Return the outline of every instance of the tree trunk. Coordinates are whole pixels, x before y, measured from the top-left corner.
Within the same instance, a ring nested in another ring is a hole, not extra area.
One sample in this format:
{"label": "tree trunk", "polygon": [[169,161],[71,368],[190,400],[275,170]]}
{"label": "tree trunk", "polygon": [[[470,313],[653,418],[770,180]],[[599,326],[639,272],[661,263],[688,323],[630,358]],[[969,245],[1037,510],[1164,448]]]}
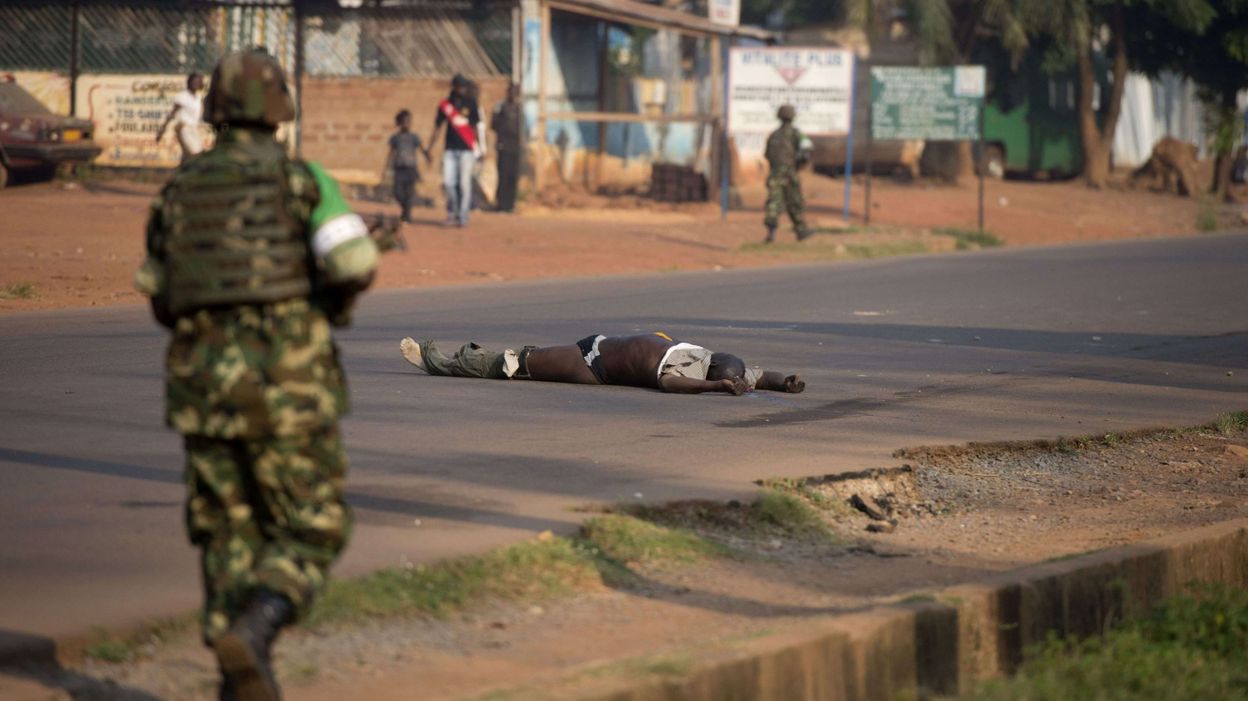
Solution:
{"label": "tree trunk", "polygon": [[1210,191],[1217,202],[1236,202],[1230,190],[1231,175],[1236,160],[1237,150],[1232,150],[1231,152],[1217,155],[1215,162],[1213,178]]}
{"label": "tree trunk", "polygon": [[1083,176],[1087,185],[1093,188],[1101,188],[1106,182],[1109,170],[1109,149],[1105,147],[1102,141],[1102,135],[1097,123],[1097,116],[1093,99],[1097,83],[1094,69],[1090,37],[1084,37],[1081,45],[1076,50],[1079,87],[1077,109],[1078,126],[1083,153]]}
{"label": "tree trunk", "polygon": [[966,178],[974,178],[977,172],[977,167],[974,156],[974,142],[970,141],[959,141],[957,150],[958,164],[957,174],[959,179]]}
{"label": "tree trunk", "polygon": [[[1091,187],[1099,189],[1107,183],[1111,168],[1112,144],[1120,114],[1128,68],[1128,60],[1125,37],[1126,27],[1121,1],[1114,4],[1111,21],[1113,52],[1111,72],[1113,83],[1106,98],[1104,120],[1098,126],[1097,115],[1093,99],[1097,85],[1092,50],[1092,36],[1082,37],[1076,52],[1079,84],[1078,117],[1080,135],[1084,153],[1083,175],[1087,184]],[[1092,33],[1097,31],[1094,22]]]}
{"label": "tree trunk", "polygon": [[1240,150],[1236,146],[1238,129],[1242,128],[1238,109],[1237,92],[1229,92],[1221,96],[1221,101],[1217,108],[1218,119],[1216,136],[1213,141],[1216,157],[1212,181],[1209,192],[1220,202],[1234,202],[1235,199],[1230,190],[1232,172]]}

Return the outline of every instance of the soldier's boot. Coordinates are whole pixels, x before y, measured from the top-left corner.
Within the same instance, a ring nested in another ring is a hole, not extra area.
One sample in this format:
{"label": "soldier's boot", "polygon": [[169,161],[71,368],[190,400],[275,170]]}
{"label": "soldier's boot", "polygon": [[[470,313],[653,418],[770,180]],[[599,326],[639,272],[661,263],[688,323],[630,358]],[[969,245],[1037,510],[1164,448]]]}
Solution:
{"label": "soldier's boot", "polygon": [[285,597],[265,590],[257,594],[248,607],[223,636],[216,641],[214,648],[224,675],[223,690],[231,686],[236,701],[278,701],[282,698],[271,667],[271,647],[281,628],[294,620],[294,605]]}
{"label": "soldier's boot", "polygon": [[813,233],[804,223],[797,226],[795,230],[796,237],[799,242],[809,238]]}
{"label": "soldier's boot", "polygon": [[775,241],[776,226],[767,226],[767,233],[763,243],[769,244]]}
{"label": "soldier's boot", "polygon": [[415,340],[410,337],[406,337],[400,341],[400,347],[403,357],[410,363],[418,368],[427,372],[420,346]]}

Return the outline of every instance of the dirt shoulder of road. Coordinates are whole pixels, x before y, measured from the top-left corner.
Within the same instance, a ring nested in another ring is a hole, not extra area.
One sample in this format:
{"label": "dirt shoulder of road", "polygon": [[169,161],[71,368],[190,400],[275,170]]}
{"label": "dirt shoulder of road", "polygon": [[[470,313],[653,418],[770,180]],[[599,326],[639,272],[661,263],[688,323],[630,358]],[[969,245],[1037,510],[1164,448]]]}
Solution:
{"label": "dirt shoulder of road", "polygon": [[[758,503],[685,502],[591,514],[578,541],[545,536],[488,560],[463,561],[434,571],[414,566],[372,576],[378,587],[351,615],[321,615],[320,624],[285,635],[278,649],[278,669],[291,697],[313,700],[439,698],[556,698],[549,689],[609,678],[678,677],[688,670],[697,650],[712,641],[744,640],[889,601],[920,600],[938,590],[1014,568],[1248,516],[1248,412],[1193,429],[1112,433],[1049,441],[903,449],[897,452],[898,465],[832,477],[767,482]],[[214,693],[215,665],[189,628],[156,630],[148,640],[126,643],[102,637],[92,656],[58,669],[27,670],[25,681],[80,696],[108,690],[108,698],[207,699]],[[459,583],[455,594],[484,585],[488,593],[445,608],[427,605],[449,581]],[[497,596],[511,571],[529,580],[519,596]],[[322,604],[342,607],[342,591],[362,592],[343,585]],[[575,563],[598,563],[593,577]],[[547,587],[553,572],[566,587]],[[398,613],[368,614],[392,605]]]}
{"label": "dirt shoulder of road", "polygon": [[[377,284],[384,289],[537,279],[724,269],[949,251],[982,245],[941,231],[975,229],[977,200],[974,185],[944,186],[877,181],[874,186],[872,228],[862,227],[863,191],[858,180],[852,201],[851,230],[842,230],[843,181],[808,174],[804,176],[810,223],[825,232],[799,245],[785,229],[778,247],[760,247],[762,191],[756,188],[743,192],[744,209],[721,219],[715,205],[665,205],[633,197],[611,198],[584,195],[560,200],[558,208],[530,202],[518,215],[478,213],[468,228],[443,228],[438,209],[421,209],[405,231],[412,250],[385,257]],[[0,250],[0,313],[8,312],[142,303],[131,278],[143,255],[143,229],[156,184],[113,180],[32,184],[0,190],[0,227],[5,245]],[[990,182],[987,186],[986,227],[1004,246],[1033,245],[1196,234],[1203,205],[1197,200],[1122,188],[1092,191],[1077,183]],[[382,203],[358,202],[364,212],[393,211]],[[1232,207],[1221,213],[1223,225],[1235,224],[1240,213]]]}

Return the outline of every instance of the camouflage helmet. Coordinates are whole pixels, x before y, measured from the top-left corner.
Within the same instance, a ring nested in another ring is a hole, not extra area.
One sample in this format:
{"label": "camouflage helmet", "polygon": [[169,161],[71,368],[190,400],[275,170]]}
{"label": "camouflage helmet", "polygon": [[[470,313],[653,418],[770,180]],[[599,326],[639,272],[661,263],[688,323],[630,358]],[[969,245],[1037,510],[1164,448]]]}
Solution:
{"label": "camouflage helmet", "polygon": [[220,61],[213,72],[211,84],[205,99],[205,121],[213,125],[232,124],[251,124],[275,127],[281,123],[295,118],[294,104],[287,87],[283,70],[275,58],[260,47],[229,54]]}
{"label": "camouflage helmet", "polygon": [[795,109],[792,105],[785,104],[780,107],[777,112],[777,118],[783,121],[792,121],[795,117],[796,114]]}

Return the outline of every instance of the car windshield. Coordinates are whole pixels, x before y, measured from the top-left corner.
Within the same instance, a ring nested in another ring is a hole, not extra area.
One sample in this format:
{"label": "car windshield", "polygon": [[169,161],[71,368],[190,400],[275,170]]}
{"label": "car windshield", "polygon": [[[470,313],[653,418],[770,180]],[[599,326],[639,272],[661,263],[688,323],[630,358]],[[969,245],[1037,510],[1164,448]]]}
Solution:
{"label": "car windshield", "polygon": [[27,115],[32,114],[46,114],[50,111],[38,100],[15,83],[0,83],[0,111],[10,113]]}

